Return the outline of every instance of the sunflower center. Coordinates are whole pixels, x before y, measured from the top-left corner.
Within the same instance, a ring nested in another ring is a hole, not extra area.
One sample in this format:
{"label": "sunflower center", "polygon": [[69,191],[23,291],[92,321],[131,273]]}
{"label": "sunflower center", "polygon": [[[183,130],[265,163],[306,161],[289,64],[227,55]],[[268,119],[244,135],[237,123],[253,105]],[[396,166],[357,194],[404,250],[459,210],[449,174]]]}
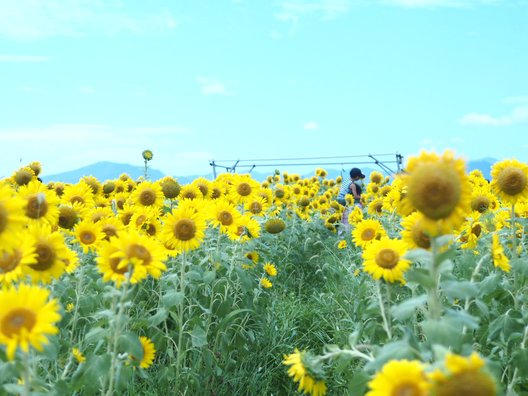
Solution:
{"label": "sunflower center", "polygon": [[32,311],[25,308],[16,308],[11,311],[2,319],[1,326],[1,332],[9,338],[15,335],[19,335],[24,327],[29,333],[33,328],[37,322],[35,313]]}
{"label": "sunflower center", "polygon": [[413,205],[428,218],[435,220],[447,218],[453,211],[456,207],[460,200],[461,194],[461,184],[459,176],[454,169],[446,168],[441,168],[434,164],[424,164],[415,171],[409,180],[408,191],[409,198]]}
{"label": "sunflower center", "polygon": [[376,264],[381,267],[385,269],[390,269],[394,268],[398,264],[399,258],[399,254],[391,248],[380,249],[375,258]]}
{"label": "sunflower center", "polygon": [[78,220],[78,216],[74,209],[70,207],[66,206],[64,206],[60,208],[60,212],[58,221],[58,225],[62,228],[67,229],[72,229],[77,222]]}
{"label": "sunflower center", "polygon": [[304,197],[299,200],[299,205],[302,207],[306,207],[308,206],[310,202],[309,198],[305,197]]}
{"label": "sunflower center", "polygon": [[14,252],[8,253],[4,251],[3,255],[0,255],[0,274],[4,274],[13,271],[17,267],[20,262],[22,258],[22,254],[19,250],[15,250]]}
{"label": "sunflower center", "polygon": [[221,190],[217,188],[213,188],[212,196],[211,197],[212,199],[216,199],[220,197],[222,194]]}
{"label": "sunflower center", "polygon": [[139,202],[144,206],[150,206],[154,204],[156,200],[156,193],[151,189],[150,188],[143,190],[139,195]]}
{"label": "sunflower center", "polygon": [[380,213],[382,212],[383,202],[377,202],[373,205],[373,210],[374,208],[375,212]]}
{"label": "sunflower center", "polygon": [[391,392],[391,396],[419,396],[423,395],[423,392],[415,385],[417,384],[409,383],[404,383],[399,385]]}
{"label": "sunflower center", "polygon": [[147,220],[147,216],[146,216],[142,214],[137,217],[135,222],[136,226],[140,226]]}
{"label": "sunflower center", "polygon": [[261,212],[263,208],[261,204],[258,202],[252,202],[249,207],[250,212],[254,214],[257,214]]}
{"label": "sunflower center", "polygon": [[45,199],[45,196],[41,193],[33,194],[29,196],[26,208],[26,216],[33,219],[38,219],[41,217],[45,216],[48,211],[48,205]]}
{"label": "sunflower center", "polygon": [[428,249],[431,247],[431,242],[430,237],[425,234],[423,229],[419,224],[415,224],[412,228],[412,237],[417,246],[421,248]]}
{"label": "sunflower center", "polygon": [[96,241],[96,237],[94,233],[92,231],[86,230],[87,231],[82,231],[79,236],[79,239],[82,244],[88,245],[92,244]]}
{"label": "sunflower center", "polygon": [[116,236],[117,236],[117,229],[114,225],[110,224],[105,224],[102,228],[102,230],[105,234],[105,240],[109,240],[111,237]]}
{"label": "sunflower center", "polygon": [[180,219],[174,226],[173,233],[177,240],[186,241],[191,240],[196,234],[196,226],[193,220],[189,219]]}
{"label": "sunflower center", "polygon": [[475,236],[479,237],[482,231],[482,226],[479,224],[477,224],[473,226],[471,231]]}
{"label": "sunflower center", "polygon": [[241,196],[247,196],[251,194],[252,190],[251,186],[247,183],[245,182],[243,182],[239,184],[237,188],[237,193]]}
{"label": "sunflower center", "polygon": [[367,228],[361,232],[361,239],[364,241],[369,241],[375,238],[376,234],[375,230],[374,230],[371,228]]}
{"label": "sunflower center", "polygon": [[284,197],[285,195],[285,191],[281,189],[277,189],[275,192],[275,196],[280,199]]}
{"label": "sunflower center", "polygon": [[200,191],[204,197],[207,196],[209,189],[206,185],[202,184],[198,184],[197,186]]}
{"label": "sunflower center", "polygon": [[147,265],[152,261],[152,257],[148,249],[141,245],[137,244],[131,244],[127,249],[127,256],[130,258],[136,258],[140,260],[141,260],[143,265]]}
{"label": "sunflower center", "polygon": [[197,198],[197,195],[192,191],[187,191],[182,194],[183,198],[184,198],[188,199],[193,200]]}
{"label": "sunflower center", "polygon": [[222,225],[227,226],[233,224],[233,218],[232,214],[227,211],[221,211],[218,215],[218,219]]}
{"label": "sunflower center", "polygon": [[485,373],[478,371],[466,371],[452,376],[447,381],[437,385],[435,391],[435,395],[442,396],[460,395],[469,396],[496,396],[497,394],[496,386],[492,379]]}
{"label": "sunflower center", "polygon": [[85,199],[82,197],[78,195],[75,195],[70,198],[69,202],[73,204],[76,203],[80,203],[78,204],[84,205],[85,203]]}
{"label": "sunflower center", "polygon": [[524,190],[527,184],[527,178],[524,172],[520,169],[513,167],[506,167],[498,176],[497,182],[500,190],[509,195],[514,195],[518,194]]}
{"label": "sunflower center", "polygon": [[488,197],[482,196],[476,196],[471,202],[471,206],[472,210],[475,210],[481,213],[483,213],[487,211],[491,204],[491,203]]}
{"label": "sunflower center", "polygon": [[116,273],[123,275],[124,274],[128,271],[128,267],[126,266],[122,268],[120,268],[118,267],[121,260],[120,258],[112,258],[109,260],[109,264],[113,272]]}
{"label": "sunflower center", "polygon": [[32,179],[33,177],[32,173],[26,170],[21,170],[16,173],[16,174],[14,178],[16,183],[21,186],[21,185],[25,185],[29,183]]}
{"label": "sunflower center", "polygon": [[124,225],[128,225],[130,222],[133,215],[133,213],[129,212],[124,214],[123,215],[121,219]]}
{"label": "sunflower center", "polygon": [[37,255],[36,259],[38,263],[30,265],[31,268],[37,271],[45,271],[51,268],[54,262],[56,257],[56,253],[52,246],[48,244],[44,243],[38,243],[36,246],[35,251]]}
{"label": "sunflower center", "polygon": [[157,230],[155,226],[152,224],[147,224],[145,230],[145,231],[149,236],[153,236],[156,235]]}
{"label": "sunflower center", "polygon": [[0,233],[1,233],[7,228],[8,220],[8,212],[6,208],[1,204],[0,205]]}

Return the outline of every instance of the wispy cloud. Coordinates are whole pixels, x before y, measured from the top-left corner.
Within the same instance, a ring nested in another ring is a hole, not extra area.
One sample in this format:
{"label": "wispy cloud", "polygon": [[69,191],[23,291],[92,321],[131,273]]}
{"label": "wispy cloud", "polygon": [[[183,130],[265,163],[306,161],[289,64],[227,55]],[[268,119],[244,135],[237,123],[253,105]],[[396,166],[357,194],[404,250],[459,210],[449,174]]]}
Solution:
{"label": "wispy cloud", "polygon": [[437,7],[449,7],[453,8],[466,7],[485,4],[490,4],[499,2],[501,0],[381,0],[382,3],[390,5],[412,8]]}
{"label": "wispy cloud", "polygon": [[80,86],[79,88],[79,92],[83,94],[92,94],[96,93],[96,91],[93,87],[89,86]]}
{"label": "wispy cloud", "polygon": [[81,36],[93,34],[113,35],[124,31],[136,33],[148,33],[175,28],[178,24],[175,18],[166,9],[140,14],[135,11],[125,2],[98,0],[48,0],[44,1],[26,0],[0,1],[0,37],[19,40],[29,40],[57,36]]}
{"label": "wispy cloud", "polygon": [[303,129],[308,130],[312,130],[319,129],[319,124],[314,121],[309,121],[303,125]]}
{"label": "wispy cloud", "polygon": [[18,55],[0,54],[0,62],[45,62],[50,60],[50,58],[46,56],[26,55]]}
{"label": "wispy cloud", "polygon": [[227,89],[225,85],[219,81],[215,79],[206,77],[198,77],[197,80],[201,88],[202,93],[205,95],[212,95],[216,94],[227,95],[231,94]]}
{"label": "wispy cloud", "polygon": [[295,0],[290,0],[281,2],[278,12],[274,16],[281,21],[297,23],[302,16],[314,15],[326,20],[335,18],[342,14],[347,12],[350,4],[349,0],[313,0],[309,1]]}
{"label": "wispy cloud", "polygon": [[493,116],[488,114],[478,113],[469,113],[465,115],[461,118],[460,122],[465,125],[499,126],[506,126],[528,122],[528,105],[515,107],[509,114],[501,116]]}

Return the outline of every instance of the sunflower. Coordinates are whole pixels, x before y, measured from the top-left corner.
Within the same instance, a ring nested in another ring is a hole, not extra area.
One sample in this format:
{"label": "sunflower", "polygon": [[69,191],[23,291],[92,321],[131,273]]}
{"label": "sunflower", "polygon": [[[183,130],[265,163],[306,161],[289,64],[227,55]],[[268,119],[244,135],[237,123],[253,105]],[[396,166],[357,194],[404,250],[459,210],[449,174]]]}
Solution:
{"label": "sunflower", "polygon": [[318,378],[321,373],[314,373],[315,370],[310,369],[310,355],[304,351],[302,352],[295,348],[294,353],[284,356],[283,365],[290,366],[287,373],[295,382],[299,382],[298,390],[313,396],[324,396],[326,393],[326,386],[324,381],[322,378]]}
{"label": "sunflower", "polygon": [[272,288],[273,285],[271,281],[268,279],[264,277],[263,276],[260,281],[261,286],[266,289],[271,288]]}
{"label": "sunflower", "polygon": [[11,177],[11,181],[18,186],[22,186],[26,185],[32,181],[36,180],[36,177],[32,169],[28,167],[23,167],[14,172],[12,176]]}
{"label": "sunflower", "polygon": [[93,207],[94,202],[94,198],[91,186],[81,179],[77,184],[72,185],[68,185],[64,188],[64,192],[61,198],[64,203],[73,203],[77,202],[82,205],[89,208]]}
{"label": "sunflower", "polygon": [[263,268],[267,275],[271,277],[275,277],[277,274],[277,269],[274,264],[268,262],[264,264]]}
{"label": "sunflower", "polygon": [[200,191],[202,195],[202,198],[206,199],[210,199],[212,195],[213,191],[211,188],[211,182],[203,177],[199,177],[195,179],[194,179],[191,184],[197,187]]}
{"label": "sunflower", "polygon": [[23,352],[28,353],[30,345],[39,351],[43,351],[43,346],[49,342],[47,336],[59,333],[58,329],[55,325],[61,318],[59,311],[59,306],[57,300],[53,299],[49,300],[50,294],[48,290],[35,286],[21,284],[16,288],[8,288],[0,290],[0,343],[6,346],[7,358],[12,361],[19,346]]}
{"label": "sunflower", "polygon": [[257,182],[248,175],[238,175],[234,179],[232,183],[229,187],[229,191],[228,193],[231,200],[237,203],[244,203],[252,200],[260,187],[258,182]]}
{"label": "sunflower", "polygon": [[401,240],[384,238],[373,242],[365,248],[363,255],[363,263],[364,271],[370,274],[374,279],[378,280],[383,277],[385,281],[393,283],[397,281],[404,283],[403,273],[410,267],[410,261],[403,258],[407,250],[407,246],[405,242]]}
{"label": "sunflower", "polygon": [[164,194],[165,198],[169,199],[173,199],[177,197],[180,193],[181,188],[178,182],[173,178],[169,176],[167,176],[162,179],[159,182],[161,186],[163,194]]}
{"label": "sunflower", "polygon": [[407,189],[408,204],[420,211],[424,216],[424,227],[431,236],[435,236],[450,233],[462,223],[469,208],[470,203],[471,185],[465,172],[465,162],[461,159],[455,159],[453,152],[446,151],[441,157],[434,153],[422,152],[419,157],[412,157],[409,161],[407,168],[408,174],[404,176]]}
{"label": "sunflower", "polygon": [[255,264],[258,263],[259,259],[259,255],[258,252],[254,251],[250,251],[252,252],[247,252],[244,256]]}
{"label": "sunflower", "polygon": [[10,284],[18,281],[26,276],[27,266],[36,263],[36,254],[33,247],[33,241],[30,235],[20,233],[15,236],[19,242],[13,249],[8,250],[4,248],[0,248],[0,285],[5,284]]}
{"label": "sunflower", "polygon": [[84,176],[80,179],[84,182],[89,185],[91,189],[94,196],[98,195],[102,190],[102,188],[101,184],[97,178],[93,176]]}
{"label": "sunflower", "polygon": [[491,170],[492,181],[491,182],[491,186],[494,191],[502,201],[513,205],[519,201],[528,199],[528,165],[513,159],[511,160],[505,160],[494,164]]}
{"label": "sunflower", "polygon": [[73,349],[72,347],[72,355],[78,363],[83,363],[87,360],[86,359],[83,353],[78,348],[74,347]]}
{"label": "sunflower", "polygon": [[164,197],[161,185],[156,182],[142,181],[144,182],[139,183],[136,188],[131,195],[130,198],[134,205],[140,207],[151,208],[156,210],[162,207],[164,202]]}
{"label": "sunflower", "polygon": [[413,249],[420,248],[430,250],[431,246],[431,239],[427,234],[423,226],[423,215],[418,212],[414,212],[407,216],[402,219],[402,225],[403,229],[401,232],[402,239],[407,243],[409,249]]}
{"label": "sunflower", "polygon": [[189,205],[182,205],[180,206],[167,215],[165,217],[164,227],[162,228],[160,237],[167,245],[180,251],[188,251],[198,248],[205,236],[204,232],[206,227],[206,223],[203,215],[199,212]]}
{"label": "sunflower", "polygon": [[490,192],[488,187],[484,188],[474,188],[471,194],[471,199],[470,203],[472,211],[477,211],[482,214],[488,212],[497,210],[499,208],[499,204],[496,196]]}
{"label": "sunflower", "polygon": [[112,180],[109,180],[105,181],[102,187],[102,190],[103,194],[108,195],[115,191],[116,187],[116,183]]}
{"label": "sunflower", "polygon": [[32,170],[35,176],[39,176],[42,171],[42,164],[38,161],[34,161],[30,163],[26,166]]}
{"label": "sunflower", "polygon": [[97,259],[96,259],[98,271],[103,275],[103,281],[107,282],[111,281],[115,283],[116,287],[120,287],[122,283],[126,282],[128,278],[128,270],[132,269],[130,276],[130,282],[134,284],[139,282],[146,276],[146,272],[137,272],[132,268],[125,267],[121,269],[119,266],[121,259],[117,257],[113,257],[113,255],[119,252],[119,249],[110,242],[105,241],[99,246]]}
{"label": "sunflower", "polygon": [[285,222],[281,219],[275,218],[276,219],[271,219],[267,220],[264,226],[265,229],[268,233],[273,234],[277,234],[283,231],[286,227],[286,226]]}
{"label": "sunflower", "polygon": [[58,206],[59,201],[54,192],[46,189],[39,181],[35,180],[19,188],[19,195],[25,199],[24,211],[26,216],[31,223],[46,223],[52,226],[56,225],[58,220],[59,214]]}
{"label": "sunflower", "polygon": [[25,204],[24,200],[17,196],[9,186],[0,184],[0,246],[5,249],[10,249],[16,247],[19,243],[18,232],[23,230],[26,223],[26,218],[24,215],[24,208]]}
{"label": "sunflower", "polygon": [[357,247],[358,246],[364,248],[375,240],[379,240],[381,237],[386,236],[386,231],[378,220],[367,219],[357,223],[356,227],[352,233],[353,240]]}
{"label": "sunflower", "polygon": [[200,198],[204,197],[203,196],[200,190],[197,186],[190,184],[188,184],[181,187],[180,193],[178,197],[180,200],[185,199],[192,200]]}
{"label": "sunflower", "polygon": [[72,204],[63,204],[59,205],[59,209],[58,226],[63,229],[68,230],[72,230],[75,226],[81,219],[81,212],[84,208],[78,203]]}
{"label": "sunflower", "polygon": [[99,223],[95,223],[89,220],[84,220],[76,225],[74,230],[74,234],[77,241],[85,254],[91,251],[96,250],[98,244],[104,239],[105,235],[102,230],[102,226],[100,222]]}
{"label": "sunflower", "polygon": [[383,199],[381,198],[374,198],[369,204],[367,210],[369,214],[374,215],[380,216],[382,215],[383,205]]}
{"label": "sunflower", "polygon": [[[414,360],[391,360],[382,367],[381,371],[377,373],[375,377],[368,383],[370,389],[365,396],[425,396],[429,395],[429,391],[431,386],[427,379],[422,362]],[[453,395],[458,395],[458,393],[453,393]]]}
{"label": "sunflower", "polygon": [[347,244],[346,240],[340,240],[337,246],[339,248],[337,249],[343,250],[341,249],[346,249],[347,245]]}
{"label": "sunflower", "polygon": [[363,220],[363,210],[358,206],[354,206],[352,210],[350,212],[348,216],[348,220],[349,224],[357,224]]}
{"label": "sunflower", "polygon": [[[145,369],[151,366],[155,358],[156,351],[154,343],[147,337],[142,336],[139,337],[143,352],[142,358],[139,362],[139,367]],[[130,358],[133,360],[137,360],[131,355]]]}
{"label": "sunflower", "polygon": [[485,362],[478,354],[474,352],[468,357],[459,356],[448,352],[444,362],[447,373],[445,373],[440,370],[435,371],[431,376],[434,382],[433,389],[434,396],[449,396],[453,395],[476,396],[497,396],[497,387],[493,378],[485,369]]}
{"label": "sunflower", "polygon": [[213,201],[209,207],[209,217],[214,227],[220,227],[220,231],[227,232],[229,228],[238,228],[238,222],[240,221],[241,215],[233,204],[224,199],[218,199]]}
{"label": "sunflower", "polygon": [[249,212],[253,215],[262,215],[269,209],[270,205],[269,203],[264,197],[255,195],[252,200],[248,200],[244,205],[244,209]]}
{"label": "sunflower", "polygon": [[497,233],[493,233],[492,238],[492,257],[494,266],[500,268],[505,272],[509,272],[511,267],[509,261],[508,257],[504,253],[502,245],[500,244],[499,237]]}
{"label": "sunflower", "polygon": [[237,222],[236,226],[228,229],[227,232],[228,237],[232,240],[242,242],[242,243],[247,242],[251,239],[259,238],[261,228],[259,222],[248,215],[244,213]]}
{"label": "sunflower", "polygon": [[121,233],[119,237],[110,241],[117,250],[110,255],[110,259],[118,259],[117,268],[122,269],[133,268],[134,276],[130,283],[135,283],[145,278],[148,274],[157,280],[161,275],[161,273],[167,269],[164,263],[167,257],[164,248],[158,241],[138,232],[138,231],[130,229],[125,232]]}
{"label": "sunflower", "polygon": [[76,252],[70,249],[66,249],[65,255],[61,259],[64,263],[65,267],[65,271],[68,273],[73,273],[78,266],[79,264],[79,259]]}
{"label": "sunflower", "polygon": [[64,273],[66,266],[64,260],[69,258],[68,250],[63,235],[57,231],[53,231],[49,225],[32,225],[28,230],[33,239],[33,247],[36,254],[36,263],[28,265],[28,274],[34,284],[40,281],[46,283],[50,283],[53,279],[57,279]]}
{"label": "sunflower", "polygon": [[108,241],[113,237],[117,237],[121,231],[125,228],[124,224],[116,217],[108,217],[103,219],[99,222],[101,225],[101,230],[105,235],[103,239]]}
{"label": "sunflower", "polygon": [[153,152],[151,150],[147,149],[142,152],[142,156],[145,161],[149,161],[153,159]]}

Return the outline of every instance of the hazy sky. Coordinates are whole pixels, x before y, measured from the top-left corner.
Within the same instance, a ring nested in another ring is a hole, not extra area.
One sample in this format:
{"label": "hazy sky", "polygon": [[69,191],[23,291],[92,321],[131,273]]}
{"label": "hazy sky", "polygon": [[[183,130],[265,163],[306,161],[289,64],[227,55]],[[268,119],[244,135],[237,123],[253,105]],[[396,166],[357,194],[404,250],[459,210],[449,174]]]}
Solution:
{"label": "hazy sky", "polygon": [[484,157],[528,159],[528,0],[290,0],[286,1],[228,0],[191,1],[175,0],[0,0],[0,177],[9,175],[22,164],[39,159],[48,175],[105,160],[142,165],[141,151],[148,148],[155,152],[151,166],[171,175],[186,175],[210,172],[210,159],[282,158],[357,155],[371,153],[401,153],[406,157],[425,149],[443,150],[448,147],[471,160]]}

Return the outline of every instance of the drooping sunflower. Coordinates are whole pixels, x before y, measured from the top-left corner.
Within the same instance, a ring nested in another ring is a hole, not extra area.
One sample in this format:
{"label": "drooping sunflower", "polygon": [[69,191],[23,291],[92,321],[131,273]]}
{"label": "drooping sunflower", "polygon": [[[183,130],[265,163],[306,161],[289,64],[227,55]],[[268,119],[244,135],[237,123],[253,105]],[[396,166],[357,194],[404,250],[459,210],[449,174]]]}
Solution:
{"label": "drooping sunflower", "polygon": [[352,210],[350,212],[348,216],[348,220],[349,224],[356,224],[362,221],[364,217],[363,212],[363,210],[358,206],[354,206]]}
{"label": "drooping sunflower", "polygon": [[358,246],[364,248],[375,240],[379,240],[381,237],[386,236],[386,232],[381,223],[378,220],[368,219],[357,223],[356,228],[353,230],[352,235],[354,243]]}
{"label": "drooping sunflower", "polygon": [[[139,363],[139,367],[145,369],[151,366],[155,358],[156,351],[154,343],[147,337],[143,336],[139,337],[140,341],[143,351],[143,356]],[[133,356],[130,358],[134,360]]]}
{"label": "drooping sunflower", "polygon": [[160,185],[161,185],[162,191],[166,199],[171,199],[169,200],[175,199],[179,195],[181,188],[181,187],[177,181],[173,178],[169,176],[165,177],[159,181]]}
{"label": "drooping sunflower", "polygon": [[24,215],[24,208],[25,204],[24,200],[17,196],[11,188],[6,184],[0,184],[0,246],[6,249],[11,249],[15,247],[19,244],[18,233],[23,230],[26,223],[26,218]]}
{"label": "drooping sunflower", "polygon": [[105,234],[102,230],[102,224],[99,222],[95,223],[90,220],[83,220],[75,226],[74,233],[76,240],[79,244],[85,254],[91,251],[95,251],[99,243],[105,238]]}
{"label": "drooping sunflower", "polygon": [[99,222],[101,225],[101,230],[105,235],[103,239],[108,240],[113,237],[117,237],[121,231],[125,228],[124,224],[118,218],[111,216],[113,217],[107,217],[103,219]]}
{"label": "drooping sunflower", "polygon": [[383,199],[381,198],[375,198],[368,204],[368,208],[367,210],[369,214],[374,215],[381,216],[383,212]]}
{"label": "drooping sunflower", "polygon": [[96,177],[92,176],[84,176],[80,179],[90,186],[93,194],[95,196],[99,195],[102,190],[102,186],[98,179]]}
{"label": "drooping sunflower", "polygon": [[275,219],[270,219],[266,221],[264,227],[267,232],[271,234],[277,234],[281,232],[286,228],[286,224],[285,223],[282,219],[274,218]]}
{"label": "drooping sunflower", "polygon": [[508,257],[504,253],[503,247],[500,243],[498,234],[495,232],[492,236],[492,257],[494,266],[500,268],[505,272],[509,272],[511,268]]}
{"label": "drooping sunflower", "polygon": [[180,251],[188,251],[198,248],[205,236],[204,232],[206,227],[205,217],[201,212],[196,211],[191,205],[180,206],[165,216],[164,225],[160,235],[161,240],[169,246]]}
{"label": "drooping sunflower", "polygon": [[46,188],[43,184],[36,180],[35,180],[19,188],[19,195],[25,199],[24,211],[27,218],[31,223],[46,223],[52,226],[56,225],[58,221],[59,213],[58,205],[59,201],[54,192]]}
{"label": "drooping sunflower", "polygon": [[26,276],[27,266],[36,263],[36,254],[34,251],[32,237],[29,235],[20,233],[15,236],[19,242],[16,247],[8,250],[4,248],[0,248],[0,287],[2,284],[7,285],[16,282],[22,279]]}
{"label": "drooping sunflower", "polygon": [[29,352],[30,345],[39,351],[43,351],[43,346],[49,342],[47,336],[59,333],[55,324],[61,319],[58,302],[54,299],[50,299],[50,292],[46,289],[21,283],[17,288],[8,288],[0,289],[0,344],[5,345],[8,359],[13,360],[18,346],[25,353]]}
{"label": "drooping sunflower", "polygon": [[500,207],[496,196],[489,191],[489,187],[481,187],[479,188],[473,188],[471,195],[471,200],[470,204],[473,211],[477,211],[481,214],[496,210]]}
{"label": "drooping sunflower", "polygon": [[163,206],[164,200],[164,196],[161,185],[157,182],[143,181],[136,186],[135,190],[131,194],[130,198],[134,205],[141,207],[151,208],[156,211]]}
{"label": "drooping sunflower", "polygon": [[31,225],[28,230],[33,239],[33,247],[36,254],[36,263],[28,265],[28,269],[27,273],[31,279],[33,283],[43,282],[44,283],[50,283],[53,279],[57,279],[64,273],[66,266],[64,260],[69,258],[68,251],[63,235],[57,231],[53,231],[49,225],[44,224],[40,225]]}
{"label": "drooping sunflower", "polygon": [[411,264],[409,260],[405,259],[404,256],[408,249],[406,243],[401,240],[383,238],[380,240],[376,240],[366,247],[363,253],[363,265],[364,271],[370,274],[374,279],[378,280],[382,277],[385,281],[393,283],[397,281],[404,283],[403,273],[408,270]]}
{"label": "drooping sunflower", "polygon": [[423,215],[419,212],[414,212],[409,215],[403,218],[402,221],[403,230],[401,231],[402,238],[407,244],[409,249],[413,249],[420,248],[430,250],[431,246],[431,240],[423,226]]}
{"label": "drooping sunflower", "polygon": [[326,393],[326,385],[323,379],[320,378],[322,373],[318,370],[317,371],[310,367],[310,356],[308,352],[295,349],[294,353],[284,356],[283,365],[290,366],[287,373],[294,381],[299,383],[298,391],[314,396],[324,396]]}
{"label": "drooping sunflower", "polygon": [[465,162],[461,159],[456,159],[451,151],[446,151],[442,156],[432,153],[423,152],[417,157],[411,157],[406,168],[407,173],[404,177],[404,182],[407,188],[407,199],[402,204],[408,203],[411,207],[420,211],[424,216],[424,227],[431,236],[447,234],[458,228],[463,221],[470,206],[471,185],[465,172]]}
{"label": "drooping sunflower", "polygon": [[211,188],[211,182],[203,177],[198,177],[192,181],[192,185],[196,186],[200,191],[203,199],[210,199],[212,195],[213,191]]}
{"label": "drooping sunflower", "polygon": [[58,226],[63,229],[68,230],[72,230],[75,226],[88,211],[83,206],[78,203],[72,204],[60,204],[59,209]]}
{"label": "drooping sunflower", "polygon": [[[428,396],[431,386],[426,376],[423,364],[415,360],[391,360],[382,367],[381,371],[377,373],[375,377],[368,383],[370,389],[365,396]],[[459,395],[457,392],[451,395]]]}
{"label": "drooping sunflower", "polygon": [[14,172],[12,176],[11,177],[12,183],[18,186],[22,186],[26,185],[32,181],[37,179],[32,169],[28,167],[23,167]]}
{"label": "drooping sunflower", "polygon": [[528,165],[520,162],[514,159],[510,160],[505,160],[494,164],[491,170],[492,181],[491,182],[491,187],[503,202],[513,205],[520,200],[528,200]]}
{"label": "drooping sunflower", "polygon": [[473,352],[470,356],[466,357],[461,356],[448,352],[444,362],[447,373],[445,373],[440,370],[436,370],[431,376],[434,382],[433,389],[434,396],[450,396],[454,395],[475,396],[497,396],[497,386],[493,378],[485,369],[485,362],[477,353]]}

